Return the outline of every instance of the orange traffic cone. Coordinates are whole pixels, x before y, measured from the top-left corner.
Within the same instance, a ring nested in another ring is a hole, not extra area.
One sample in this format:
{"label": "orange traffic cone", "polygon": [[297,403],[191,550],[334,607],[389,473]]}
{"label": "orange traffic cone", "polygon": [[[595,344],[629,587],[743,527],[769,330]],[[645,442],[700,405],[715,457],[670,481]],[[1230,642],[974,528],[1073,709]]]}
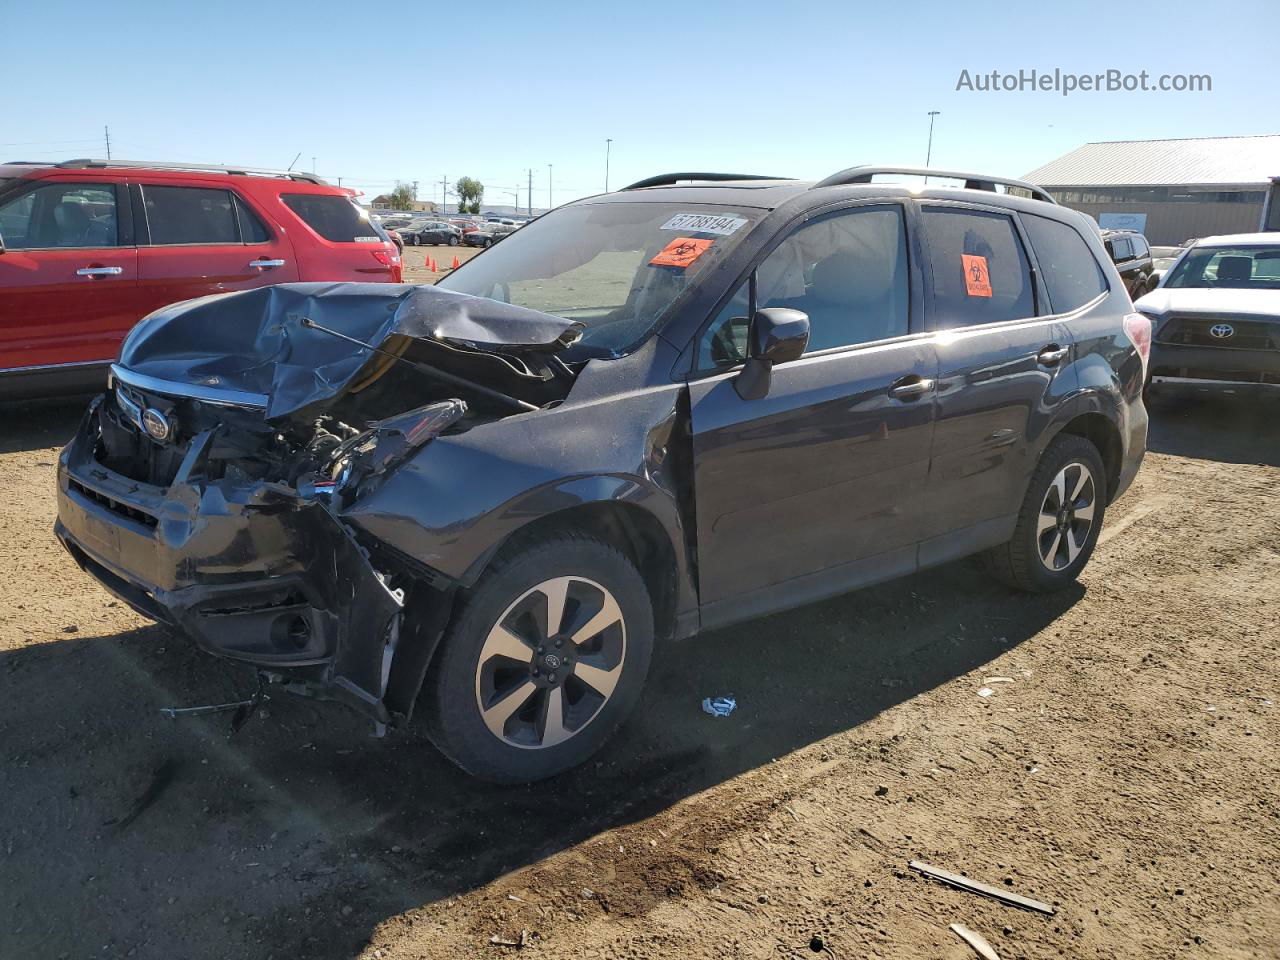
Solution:
{"label": "orange traffic cone", "polygon": [[431,272],[439,272],[434,258],[428,258],[428,267]]}
{"label": "orange traffic cone", "polygon": [[450,269],[455,270],[460,266],[459,258],[455,255],[452,262]]}

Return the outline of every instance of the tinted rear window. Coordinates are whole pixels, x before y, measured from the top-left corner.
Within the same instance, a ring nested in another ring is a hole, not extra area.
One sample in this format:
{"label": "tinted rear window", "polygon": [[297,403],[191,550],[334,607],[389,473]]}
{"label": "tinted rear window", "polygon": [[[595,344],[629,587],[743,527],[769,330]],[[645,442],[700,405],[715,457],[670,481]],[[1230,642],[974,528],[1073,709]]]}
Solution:
{"label": "tinted rear window", "polygon": [[1008,215],[958,209],[926,208],[923,215],[934,284],[934,325],[942,329],[1026,318],[1036,315],[1028,261],[1011,219]]}
{"label": "tinted rear window", "polygon": [[282,198],[287,206],[320,236],[331,242],[377,242],[383,239],[365,211],[347,197],[328,195],[296,194],[285,194]]}
{"label": "tinted rear window", "polygon": [[1035,252],[1054,312],[1061,313],[1073,310],[1092,300],[1107,289],[1105,277],[1095,258],[1079,233],[1068,225],[1045,217],[1023,214],[1022,219]]}
{"label": "tinted rear window", "polygon": [[144,185],[143,192],[152,245],[240,243],[240,235],[230,191],[215,189]]}

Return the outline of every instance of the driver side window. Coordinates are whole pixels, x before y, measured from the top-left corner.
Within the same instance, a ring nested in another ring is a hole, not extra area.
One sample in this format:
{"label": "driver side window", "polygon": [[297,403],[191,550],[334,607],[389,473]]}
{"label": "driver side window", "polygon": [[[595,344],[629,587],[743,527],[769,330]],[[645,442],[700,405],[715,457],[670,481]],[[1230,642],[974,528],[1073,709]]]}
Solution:
{"label": "driver side window", "polygon": [[[905,229],[900,206],[862,207],[830,215],[801,226],[791,233],[757,268],[757,308],[788,307],[804,311],[810,319],[810,338],[806,353],[859,344],[905,335],[908,331],[909,289]],[[698,368],[704,370],[734,366],[745,360],[748,322],[748,285],[745,281],[703,334],[698,347]]]}

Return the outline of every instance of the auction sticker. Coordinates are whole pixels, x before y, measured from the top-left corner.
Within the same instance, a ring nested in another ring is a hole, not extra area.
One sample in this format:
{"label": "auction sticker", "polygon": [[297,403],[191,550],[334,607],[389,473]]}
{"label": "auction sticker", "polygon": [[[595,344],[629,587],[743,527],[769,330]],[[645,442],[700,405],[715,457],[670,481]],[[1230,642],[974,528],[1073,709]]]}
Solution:
{"label": "auction sticker", "polygon": [[962,254],[962,260],[965,276],[967,296],[991,298],[993,294],[986,258],[982,256]]}
{"label": "auction sticker", "polygon": [[686,213],[679,213],[668,220],[660,229],[678,231],[685,233],[709,233],[725,236],[731,235],[747,223],[747,219],[734,216]]}
{"label": "auction sticker", "polygon": [[681,237],[672,241],[661,251],[649,261],[649,265],[671,267],[683,269],[691,265],[716,242],[712,239]]}

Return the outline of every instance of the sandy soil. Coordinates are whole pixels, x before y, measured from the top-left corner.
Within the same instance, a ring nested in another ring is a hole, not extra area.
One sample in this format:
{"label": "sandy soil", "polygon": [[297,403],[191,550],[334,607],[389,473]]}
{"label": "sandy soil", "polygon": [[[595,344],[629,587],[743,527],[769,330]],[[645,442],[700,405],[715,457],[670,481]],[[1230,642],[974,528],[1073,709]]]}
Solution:
{"label": "sandy soil", "polygon": [[[1046,599],[1010,594],[964,562],[876,589],[715,633],[659,651],[641,709],[597,763],[540,786],[506,790],[471,782],[437,755],[416,728],[373,741],[362,723],[333,706],[277,697],[232,740],[226,716],[169,721],[159,707],[224,701],[248,692],[247,679],[117,605],[74,567],[51,537],[55,451],[76,426],[79,402],[9,409],[0,436],[0,469],[7,483],[0,521],[0,957],[314,958],[599,957],[656,958],[802,957],[969,958],[975,955],[946,928],[959,921],[985,934],[1003,958],[1280,957],[1280,459],[1280,407],[1227,399],[1162,406],[1154,415],[1151,453],[1136,486],[1108,513],[1102,544],[1077,589]],[[1056,905],[1054,917],[1031,913],[939,885],[907,869],[914,857]],[[702,696],[736,694],[738,712],[716,720],[698,710]]]}

